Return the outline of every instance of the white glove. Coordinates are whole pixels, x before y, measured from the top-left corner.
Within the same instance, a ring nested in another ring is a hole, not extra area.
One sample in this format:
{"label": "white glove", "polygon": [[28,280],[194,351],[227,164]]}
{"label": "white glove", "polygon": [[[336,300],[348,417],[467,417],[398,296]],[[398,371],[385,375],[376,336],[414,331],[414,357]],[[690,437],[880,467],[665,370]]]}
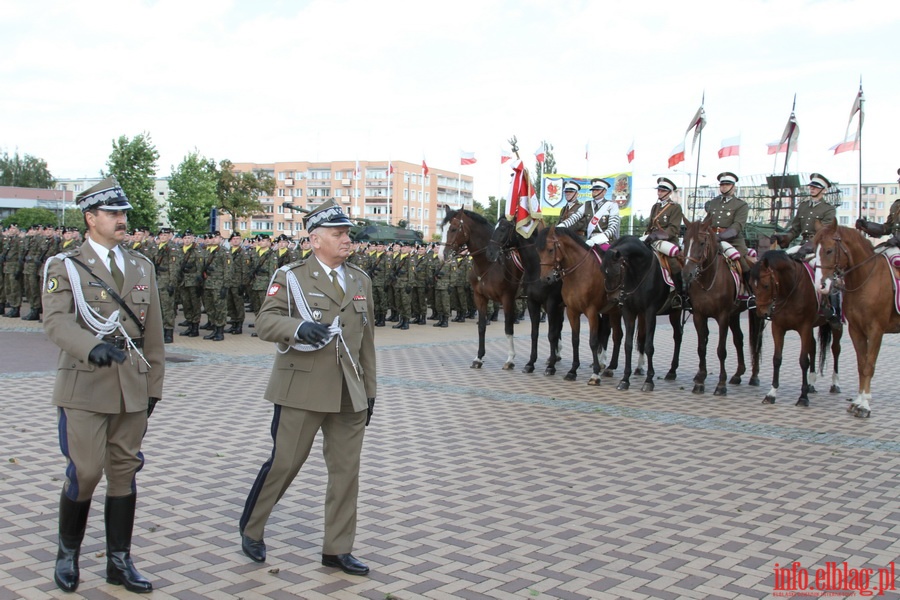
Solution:
{"label": "white glove", "polygon": [[601,232],[594,234],[586,240],[586,244],[590,247],[599,244],[609,243],[609,239],[605,232]]}

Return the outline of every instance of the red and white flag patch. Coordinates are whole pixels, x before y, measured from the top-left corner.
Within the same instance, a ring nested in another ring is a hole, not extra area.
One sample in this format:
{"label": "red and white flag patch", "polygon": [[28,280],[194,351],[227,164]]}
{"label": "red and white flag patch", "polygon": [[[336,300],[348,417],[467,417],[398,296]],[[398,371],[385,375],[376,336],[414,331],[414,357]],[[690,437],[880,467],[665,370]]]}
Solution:
{"label": "red and white flag patch", "polygon": [[276,295],[281,288],[282,287],[278,284],[272,284],[268,290],[267,295],[268,296],[272,296]]}

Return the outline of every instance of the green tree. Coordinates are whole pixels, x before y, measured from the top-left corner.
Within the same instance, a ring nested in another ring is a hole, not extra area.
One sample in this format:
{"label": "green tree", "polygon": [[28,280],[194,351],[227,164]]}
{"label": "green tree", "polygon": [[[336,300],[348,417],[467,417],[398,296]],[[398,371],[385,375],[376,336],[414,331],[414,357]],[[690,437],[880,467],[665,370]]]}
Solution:
{"label": "green tree", "polygon": [[184,158],[178,167],[173,167],[169,180],[169,202],[168,217],[173,226],[180,231],[189,228],[197,232],[206,230],[211,209],[218,206],[217,188],[219,177],[218,168],[214,160],[202,156],[196,150]]}
{"label": "green tree", "polygon": [[152,142],[149,133],[143,132],[130,140],[124,135],[113,141],[113,149],[107,161],[108,173],[100,173],[105,177],[114,174],[133,207],[128,216],[130,227],[148,227],[154,230],[158,224],[159,208],[154,196],[156,171],[159,154]]}
{"label": "green tree", "polygon": [[532,174],[535,187],[539,198],[542,188],[542,174],[557,174],[557,167],[553,151],[553,145],[544,139],[545,157],[543,168],[536,160],[534,170]]}
{"label": "green tree", "polygon": [[488,222],[493,226],[497,223],[497,205],[500,200],[493,196],[489,196],[488,200],[488,204],[485,208],[480,202],[473,200],[473,211],[485,217]]}
{"label": "green tree", "polygon": [[58,215],[54,211],[43,208],[21,208],[11,215],[5,218],[2,222],[4,227],[8,226],[12,223],[17,223],[20,229],[26,229],[34,225],[55,225],[58,221]]}
{"label": "green tree", "polygon": [[245,218],[264,211],[263,207],[259,200],[260,195],[273,195],[275,187],[275,180],[265,172],[235,172],[233,163],[227,159],[220,161],[217,185],[218,208],[232,216],[232,230],[237,229],[237,219]]}
{"label": "green tree", "polygon": [[49,170],[45,160],[28,154],[20,157],[17,151],[12,157],[5,151],[0,158],[0,185],[7,186],[49,189],[55,188],[56,182]]}

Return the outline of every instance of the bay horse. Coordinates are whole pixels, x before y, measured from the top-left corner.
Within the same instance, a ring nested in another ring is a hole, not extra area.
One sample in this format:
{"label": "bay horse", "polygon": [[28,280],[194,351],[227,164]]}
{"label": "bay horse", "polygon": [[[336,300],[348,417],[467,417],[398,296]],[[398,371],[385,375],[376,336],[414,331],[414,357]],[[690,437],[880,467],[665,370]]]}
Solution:
{"label": "bay horse", "polygon": [[[725,360],[727,356],[728,331],[732,332],[732,340],[738,359],[737,369],[728,383],[736,385],[741,383],[741,377],[746,371],[744,348],[744,337],[740,322],[740,313],[747,308],[746,301],[739,301],[740,285],[732,271],[717,239],[716,233],[706,220],[687,222],[684,236],[685,264],[682,274],[685,290],[690,298],[692,318],[698,338],[699,367],[694,379],[693,394],[704,393],[708,373],[706,360],[709,337],[708,319],[713,318],[718,326],[717,356],[720,370],[714,396],[727,395]],[[748,311],[751,348],[755,348],[758,328],[755,312]],[[759,385],[758,354],[751,353],[753,364],[749,385]]]}
{"label": "bay horse", "polygon": [[[808,393],[815,393],[816,369],[816,344],[813,334],[813,329],[818,328],[819,353],[818,373],[823,375],[826,356],[826,349],[830,340],[833,359],[833,369],[831,393],[840,393],[838,369],[843,329],[841,325],[833,326],[819,313],[818,298],[811,270],[803,262],[793,259],[782,250],[770,250],[750,269],[749,281],[755,297],[757,316],[771,321],[774,347],[772,388],[763,399],[763,404],[774,404],[777,396],[784,341],[786,331],[797,331],[801,340],[801,349],[799,361],[802,373],[801,393],[796,406],[809,406]],[[759,353],[759,346],[753,345],[755,355]]]}
{"label": "bay horse", "polygon": [[827,295],[835,287],[843,292],[843,311],[856,354],[858,373],[858,393],[847,410],[857,417],[869,417],[871,413],[871,383],[884,333],[900,333],[900,314],[896,311],[892,280],[894,276],[893,269],[885,257],[875,252],[872,244],[855,229],[839,226],[834,222],[829,225],[819,227],[813,241],[816,250],[817,288],[820,294]]}
{"label": "bay horse", "polygon": [[625,346],[625,367],[623,377],[617,387],[620,391],[630,389],[631,363],[635,325],[642,326],[645,332],[644,349],[647,360],[647,375],[641,391],[651,391],[655,388],[653,363],[656,314],[667,313],[673,329],[674,351],[670,369],[665,376],[665,380],[675,380],[683,334],[681,322],[681,309],[667,307],[670,290],[663,277],[656,253],[638,237],[628,235],[621,237],[612,244],[606,252],[603,264],[606,291],[610,300],[620,304],[626,329]]}
{"label": "bay horse", "polygon": [[486,255],[493,229],[490,223],[482,216],[472,211],[461,209],[455,211],[446,206],[442,227],[447,227],[444,255],[445,260],[450,258],[466,245],[473,260],[473,267],[468,275],[478,313],[478,353],[470,368],[482,368],[485,351],[485,334],[488,320],[487,303],[489,299],[501,303],[504,311],[505,323],[504,329],[508,343],[508,357],[502,368],[506,370],[513,369],[515,356],[513,330],[517,312],[515,302],[522,277],[522,271],[510,260],[489,261]]}
{"label": "bay horse", "polygon": [[[552,227],[537,232],[536,246],[540,262],[540,276],[549,285],[556,281],[561,282],[562,299],[565,303],[566,313],[572,333],[573,362],[565,380],[575,380],[580,363],[579,354],[581,315],[586,315],[589,325],[589,342],[592,358],[592,372],[587,385],[601,385],[601,370],[606,366],[601,364],[600,349],[604,338],[609,339],[609,325],[605,334],[602,330],[603,320],[601,313],[607,313],[618,308],[615,304],[608,301],[604,277],[598,252],[587,246],[583,240],[569,229]],[[615,345],[613,361],[617,361],[617,355],[622,335],[619,317],[613,330]]]}
{"label": "bay horse", "polygon": [[532,373],[537,359],[541,311],[545,309],[547,316],[550,356],[546,362],[545,375],[554,375],[556,371],[556,363],[561,360],[560,345],[565,305],[562,296],[562,283],[558,281],[551,283],[541,278],[540,263],[535,240],[539,232],[534,233],[532,239],[526,239],[517,231],[513,222],[506,218],[501,218],[495,227],[486,254],[487,259],[492,262],[503,260],[511,261],[524,272],[521,281],[531,321],[531,351],[529,360],[522,371],[526,373]]}

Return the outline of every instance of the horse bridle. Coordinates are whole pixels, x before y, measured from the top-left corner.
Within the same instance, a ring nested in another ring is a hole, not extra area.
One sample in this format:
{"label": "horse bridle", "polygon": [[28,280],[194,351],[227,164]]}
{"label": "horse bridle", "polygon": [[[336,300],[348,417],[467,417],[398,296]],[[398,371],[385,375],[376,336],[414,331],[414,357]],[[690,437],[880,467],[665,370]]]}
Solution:
{"label": "horse bridle", "polygon": [[[466,232],[465,221],[457,214],[450,222],[451,227],[456,224],[458,230],[464,235],[468,241],[469,235],[467,231]],[[448,240],[447,247],[452,250],[453,254],[458,254],[459,250],[459,245],[454,238],[454,241],[451,245]],[[469,252],[469,256],[475,256],[486,251],[487,247],[473,252]],[[458,233],[455,237],[458,237]]]}
{"label": "horse bridle", "polygon": [[[769,307],[764,317],[770,321],[775,312],[776,307],[779,303],[784,306],[796,290],[799,285],[801,278],[805,274],[801,273],[795,280],[794,285],[790,292],[780,301],[777,293],[773,293]],[[775,288],[776,292],[780,289],[780,279],[776,277],[776,271],[767,265],[765,272],[774,283],[773,287]]]}
{"label": "horse bridle", "polygon": [[[702,261],[707,258],[706,255],[710,252],[709,248],[713,247],[707,242],[711,232],[698,232],[698,236],[702,236],[706,238],[704,251],[699,259],[694,258],[689,255],[686,256],[686,260],[697,265],[697,274],[696,279],[702,291],[707,292],[712,289],[716,282],[719,271],[719,266],[715,259],[716,255],[721,253],[721,248],[718,246],[715,252],[709,260],[709,264],[704,267]],[[713,267],[715,267],[713,278],[709,286],[705,288],[699,283],[701,275]]]}
{"label": "horse bridle", "polygon": [[[876,253],[872,255],[855,265],[849,266],[845,269],[839,268],[839,255],[841,252],[848,257],[848,266],[850,259],[850,253],[846,248],[840,235],[840,231],[837,231],[832,238],[836,242],[835,247],[835,257],[830,278],[833,282],[833,286],[846,292],[854,292],[865,286],[869,279],[873,276],[875,269],[871,269],[865,280],[857,287],[853,289],[846,289],[845,276],[855,270],[861,267],[873,259],[880,255]],[[816,264],[816,270],[823,270],[822,265]]]}
{"label": "horse bridle", "polygon": [[560,280],[578,269],[590,255],[595,254],[591,248],[575,265],[568,269],[563,268],[561,265],[560,252],[562,248],[558,237],[554,235],[553,242],[554,251],[554,263],[547,263],[541,262],[540,266],[553,266],[553,272]]}

